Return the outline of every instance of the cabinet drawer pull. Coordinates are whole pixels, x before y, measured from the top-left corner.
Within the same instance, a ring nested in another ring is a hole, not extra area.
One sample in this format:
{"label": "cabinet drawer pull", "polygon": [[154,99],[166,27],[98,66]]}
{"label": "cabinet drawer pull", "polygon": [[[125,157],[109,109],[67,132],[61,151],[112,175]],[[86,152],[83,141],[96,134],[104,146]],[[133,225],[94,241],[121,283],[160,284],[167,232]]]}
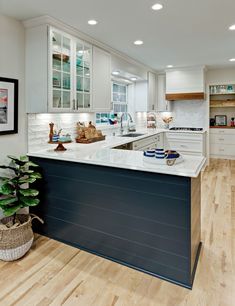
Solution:
{"label": "cabinet drawer pull", "polygon": [[222,138],[219,138],[220,141],[224,141],[226,139]]}
{"label": "cabinet drawer pull", "polygon": [[180,147],[185,148],[189,147],[186,145],[180,145]]}
{"label": "cabinet drawer pull", "polygon": [[219,151],[224,152],[224,149],[219,149]]}
{"label": "cabinet drawer pull", "polygon": [[76,108],[76,103],[75,99],[72,100],[73,104],[73,110],[77,109]]}

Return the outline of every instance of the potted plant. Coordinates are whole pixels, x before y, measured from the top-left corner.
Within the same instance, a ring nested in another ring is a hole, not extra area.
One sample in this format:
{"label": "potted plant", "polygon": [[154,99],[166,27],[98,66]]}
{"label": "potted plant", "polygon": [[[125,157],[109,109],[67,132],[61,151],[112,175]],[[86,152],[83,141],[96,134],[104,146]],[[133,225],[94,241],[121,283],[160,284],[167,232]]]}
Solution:
{"label": "potted plant", "polygon": [[30,187],[31,184],[42,178],[41,174],[36,171],[37,165],[29,160],[27,156],[22,156],[19,158],[12,156],[7,156],[11,160],[10,164],[6,166],[4,165],[0,166],[0,168],[12,172],[12,174],[4,177],[0,176],[0,205],[5,217],[0,222],[0,260],[9,261],[15,260],[25,255],[30,248],[33,242],[32,219],[37,218],[42,222],[43,221],[36,216],[31,217],[29,214],[17,214],[19,209],[38,205],[40,201],[38,198],[39,191]]}

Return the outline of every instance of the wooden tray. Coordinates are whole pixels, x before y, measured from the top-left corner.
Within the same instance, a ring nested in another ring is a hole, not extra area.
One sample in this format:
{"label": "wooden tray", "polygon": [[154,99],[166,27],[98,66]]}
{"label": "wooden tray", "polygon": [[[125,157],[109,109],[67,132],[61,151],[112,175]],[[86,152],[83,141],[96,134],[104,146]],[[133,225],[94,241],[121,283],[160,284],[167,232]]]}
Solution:
{"label": "wooden tray", "polygon": [[90,138],[92,139],[80,138],[76,138],[76,142],[79,143],[88,144],[100,141],[105,140],[106,136],[99,136],[101,137]]}

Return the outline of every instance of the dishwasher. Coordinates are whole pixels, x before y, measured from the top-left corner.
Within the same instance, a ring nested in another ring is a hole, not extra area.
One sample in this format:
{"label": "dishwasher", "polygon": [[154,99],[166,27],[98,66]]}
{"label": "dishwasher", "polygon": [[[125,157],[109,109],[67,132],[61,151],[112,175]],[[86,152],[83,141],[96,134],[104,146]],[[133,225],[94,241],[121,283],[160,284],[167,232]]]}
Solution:
{"label": "dishwasher", "polygon": [[121,145],[114,147],[113,149],[132,150],[139,151],[143,151],[154,148],[163,148],[163,138],[161,134],[156,134],[158,135],[149,136],[142,139],[131,142]]}

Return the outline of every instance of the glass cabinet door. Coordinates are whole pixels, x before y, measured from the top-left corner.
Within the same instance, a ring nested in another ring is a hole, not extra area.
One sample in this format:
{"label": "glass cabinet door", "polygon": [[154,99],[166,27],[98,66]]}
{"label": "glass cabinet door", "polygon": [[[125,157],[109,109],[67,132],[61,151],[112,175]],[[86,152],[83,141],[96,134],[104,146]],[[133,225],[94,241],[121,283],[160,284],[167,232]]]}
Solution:
{"label": "glass cabinet door", "polygon": [[91,48],[90,46],[86,46],[83,42],[77,40],[76,45],[76,106],[77,110],[88,109],[90,108],[91,104],[91,52]]}
{"label": "glass cabinet door", "polygon": [[66,37],[59,32],[52,30],[51,34],[52,58],[52,109],[61,109],[70,110],[72,107],[72,102],[73,98],[72,93],[72,68],[71,64],[72,54],[72,49],[71,45],[72,45],[71,39]]}

